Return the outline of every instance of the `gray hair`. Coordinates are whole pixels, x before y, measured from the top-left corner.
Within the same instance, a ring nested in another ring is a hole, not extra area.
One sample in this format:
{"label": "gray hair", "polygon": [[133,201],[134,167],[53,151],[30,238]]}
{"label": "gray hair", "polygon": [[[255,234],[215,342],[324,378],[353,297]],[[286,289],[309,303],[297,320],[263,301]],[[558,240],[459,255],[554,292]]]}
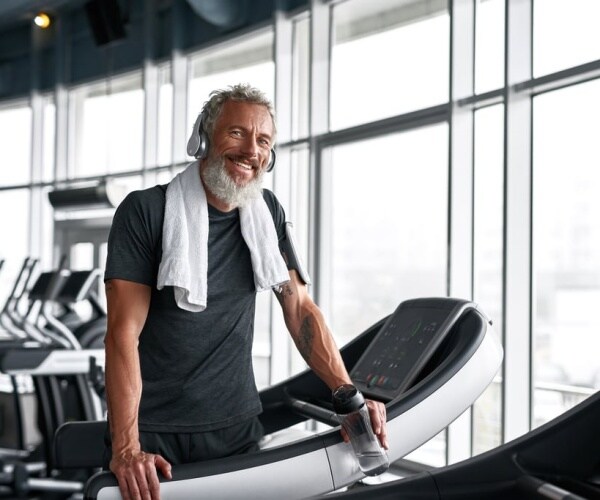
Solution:
{"label": "gray hair", "polygon": [[263,92],[247,83],[243,84],[242,83],[230,86],[226,89],[215,90],[211,92],[209,98],[203,105],[202,112],[204,116],[203,121],[203,128],[211,141],[213,135],[215,124],[222,111],[224,104],[229,100],[261,105],[266,107],[272,119],[274,133],[276,133],[276,127],[274,107],[271,102]]}

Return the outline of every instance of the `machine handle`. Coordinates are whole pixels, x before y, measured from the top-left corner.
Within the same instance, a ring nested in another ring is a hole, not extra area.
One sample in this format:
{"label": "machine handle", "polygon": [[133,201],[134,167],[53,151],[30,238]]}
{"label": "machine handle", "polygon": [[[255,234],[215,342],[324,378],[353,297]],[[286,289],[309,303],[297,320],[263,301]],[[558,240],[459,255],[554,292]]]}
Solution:
{"label": "machine handle", "polygon": [[314,419],[326,424],[334,426],[340,425],[339,419],[336,413],[316,405],[296,398],[290,395],[286,391],[285,399],[286,404],[292,408],[298,413],[303,416]]}

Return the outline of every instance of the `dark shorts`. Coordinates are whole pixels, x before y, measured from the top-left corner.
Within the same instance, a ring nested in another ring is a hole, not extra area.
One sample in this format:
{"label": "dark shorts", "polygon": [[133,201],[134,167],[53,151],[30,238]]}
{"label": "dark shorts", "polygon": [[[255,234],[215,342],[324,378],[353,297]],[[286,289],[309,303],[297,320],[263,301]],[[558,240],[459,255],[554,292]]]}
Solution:
{"label": "dark shorts", "polygon": [[[254,417],[239,424],[207,432],[185,433],[139,432],[141,447],[143,451],[160,455],[173,465],[207,460],[258,451],[258,444],[264,434],[264,430],[258,418]],[[107,471],[112,453],[108,425],[105,435],[105,445],[103,466]]]}

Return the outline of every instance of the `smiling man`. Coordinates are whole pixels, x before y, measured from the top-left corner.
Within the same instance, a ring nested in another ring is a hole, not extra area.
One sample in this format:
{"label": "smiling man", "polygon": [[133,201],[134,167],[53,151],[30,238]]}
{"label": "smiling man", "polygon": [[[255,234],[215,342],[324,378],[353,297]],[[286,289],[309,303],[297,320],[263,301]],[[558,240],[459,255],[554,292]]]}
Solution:
{"label": "smiling man", "polygon": [[[131,193],[117,209],[109,238],[105,277],[108,312],[106,343],[106,386],[109,420],[106,442],[105,465],[116,474],[124,499],[159,499],[158,470],[169,479],[172,465],[256,451],[263,432],[258,416],[262,409],[252,370],[252,344],[256,292],[273,289],[282,308],[287,328],[305,361],[332,390],[351,381],[322,314],[307,293],[308,274],[302,269],[288,234],[284,211],[272,192],[261,187],[264,172],[272,168],[276,157],[273,148],[276,132],[272,105],[261,91],[244,84],[213,92],[195,123],[187,153],[198,158],[169,184]],[[368,401],[373,428],[386,448],[385,405]]]}

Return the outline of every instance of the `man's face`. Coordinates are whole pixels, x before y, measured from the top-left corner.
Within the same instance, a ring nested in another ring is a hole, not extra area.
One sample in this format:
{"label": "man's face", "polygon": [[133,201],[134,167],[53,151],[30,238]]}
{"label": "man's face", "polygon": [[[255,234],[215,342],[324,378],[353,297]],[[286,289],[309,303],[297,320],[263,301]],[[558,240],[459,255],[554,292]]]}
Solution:
{"label": "man's face", "polygon": [[267,167],[274,134],[274,129],[271,115],[265,106],[245,102],[227,101],[224,105],[215,125],[212,139],[210,145],[209,161],[223,160],[225,171],[238,188],[245,186],[259,175]]}

